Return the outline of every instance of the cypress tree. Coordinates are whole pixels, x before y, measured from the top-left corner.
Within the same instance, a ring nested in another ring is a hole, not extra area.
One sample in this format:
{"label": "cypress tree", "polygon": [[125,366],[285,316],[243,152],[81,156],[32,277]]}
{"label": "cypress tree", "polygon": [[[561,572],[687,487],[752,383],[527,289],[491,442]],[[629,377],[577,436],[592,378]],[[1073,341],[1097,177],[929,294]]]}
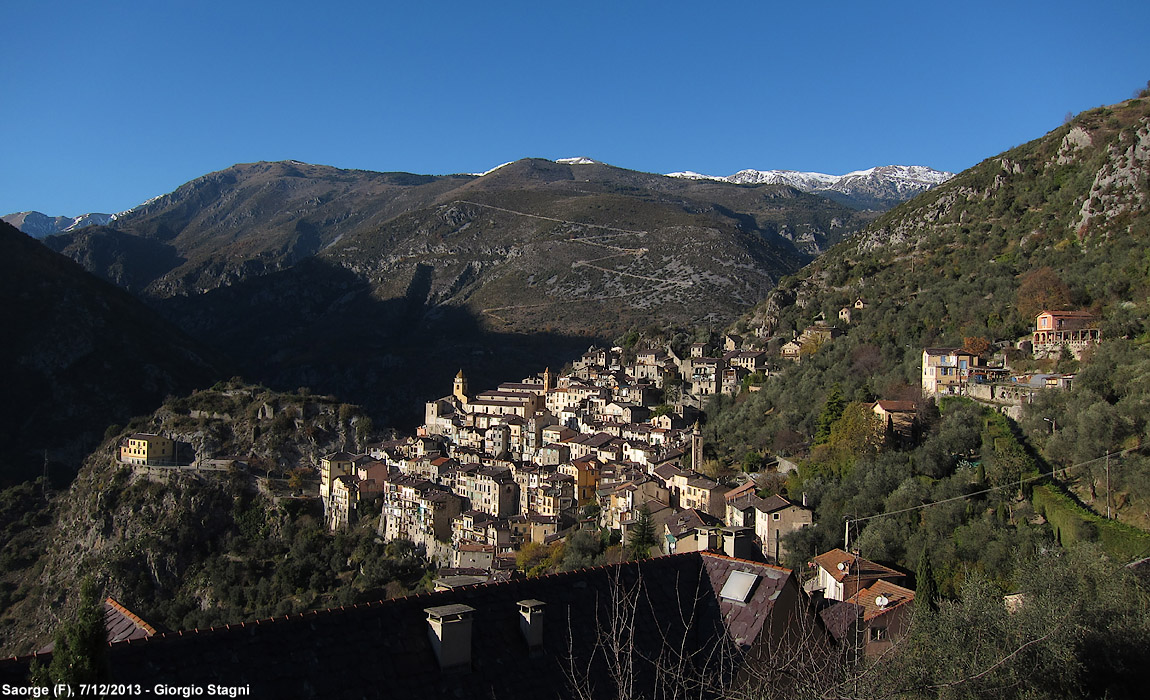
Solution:
{"label": "cypress tree", "polygon": [[918,611],[929,611],[934,612],[938,610],[939,595],[934,576],[928,547],[924,545],[919,558],[916,574],[916,581],[917,589],[915,595],[915,606]]}
{"label": "cypress tree", "polygon": [[832,426],[841,418],[847,405],[839,383],[835,382],[828,391],[822,410],[818,418],[814,443],[819,444],[826,443],[830,438]]}

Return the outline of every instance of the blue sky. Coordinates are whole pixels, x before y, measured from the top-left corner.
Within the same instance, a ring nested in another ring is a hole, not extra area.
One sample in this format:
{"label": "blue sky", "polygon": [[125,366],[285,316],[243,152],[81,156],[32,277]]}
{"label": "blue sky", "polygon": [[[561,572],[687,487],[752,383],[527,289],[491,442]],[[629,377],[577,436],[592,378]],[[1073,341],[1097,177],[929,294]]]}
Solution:
{"label": "blue sky", "polygon": [[437,174],[482,171],[516,158],[585,156],[649,173],[688,170],[725,176],[744,168],[809,170],[837,174],[878,165],[919,164],[956,172],[1059,126],[1067,113],[1127,99],[1150,78],[1150,2],[844,2],[516,2],[167,2],[12,2],[0,6],[6,46],[0,61],[0,165],[0,214],[35,209],[55,216],[126,209],[198,176],[241,162],[293,159],[348,168]]}

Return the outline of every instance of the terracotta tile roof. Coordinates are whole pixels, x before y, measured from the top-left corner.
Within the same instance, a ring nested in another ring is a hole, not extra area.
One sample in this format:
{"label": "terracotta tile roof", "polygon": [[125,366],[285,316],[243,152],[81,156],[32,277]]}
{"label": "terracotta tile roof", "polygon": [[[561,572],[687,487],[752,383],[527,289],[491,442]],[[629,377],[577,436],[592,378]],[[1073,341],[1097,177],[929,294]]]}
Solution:
{"label": "terracotta tile roof", "polygon": [[493,554],[495,553],[495,546],[464,540],[458,543],[457,550],[461,552],[487,552]]}
{"label": "terracotta tile roof", "polygon": [[693,476],[689,476],[687,480],[687,484],[695,488],[710,490],[714,490],[722,486],[715,480],[703,475],[695,474]]}
{"label": "terracotta tile roof", "polygon": [[108,633],[108,642],[112,643],[132,639],[140,639],[152,636],[157,633],[156,629],[111,597],[107,597],[104,603],[104,613],[105,627]]}
{"label": "terracotta tile roof", "polygon": [[729,502],[733,501],[743,495],[748,494],[754,495],[757,486],[753,480],[747,480],[746,482],[728,492],[725,496],[726,500]]}
{"label": "terracotta tile roof", "polygon": [[756,508],[765,513],[770,513],[790,507],[799,505],[777,494],[773,494],[756,504]]}
{"label": "terracotta tile roof", "polygon": [[[869,587],[858,592],[847,601],[861,607],[863,611],[863,619],[868,621],[885,614],[897,607],[913,602],[915,595],[914,591],[885,580],[878,580]],[[885,601],[884,605],[879,605],[879,598]]]}
{"label": "terracotta tile roof", "polygon": [[924,348],[924,352],[928,355],[939,355],[962,354],[969,354],[963,352],[962,348],[953,348],[940,347],[936,348]]}
{"label": "terracotta tile roof", "polygon": [[[103,604],[104,616],[104,624],[109,644],[125,641],[144,639],[156,634],[157,630],[134,613],[123,606],[112,597],[107,597]],[[40,650],[40,652],[51,652],[55,646],[53,641]]]}
{"label": "terracotta tile roof", "polygon": [[1038,316],[1049,314],[1055,318],[1093,319],[1096,316],[1092,313],[1087,311],[1057,311],[1043,310]]}
{"label": "terracotta tile roof", "polygon": [[731,498],[731,493],[727,493],[727,505],[736,509],[742,511],[758,506],[763,500],[755,494],[753,490],[750,492],[744,491]]}
{"label": "terracotta tile roof", "polygon": [[[906,577],[902,573],[890,568],[836,548],[814,558],[814,562],[820,567],[826,570],[837,581],[841,582],[848,576],[861,581],[884,578],[900,579]],[[839,568],[839,564],[843,564],[845,568]]]}

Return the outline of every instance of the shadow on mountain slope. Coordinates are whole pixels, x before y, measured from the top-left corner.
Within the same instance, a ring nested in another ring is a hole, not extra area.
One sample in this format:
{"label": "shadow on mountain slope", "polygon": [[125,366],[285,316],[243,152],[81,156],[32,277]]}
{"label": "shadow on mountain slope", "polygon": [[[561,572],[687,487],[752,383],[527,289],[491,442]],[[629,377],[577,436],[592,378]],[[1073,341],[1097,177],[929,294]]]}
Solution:
{"label": "shadow on mountain slope", "polygon": [[153,281],[186,262],[173,246],[161,240],[133,235],[109,227],[88,227],[76,231],[48,236],[41,241],[45,246],[74,260],[90,272],[103,279],[129,291],[138,294]]}
{"label": "shadow on mountain slope", "polygon": [[402,297],[380,300],[369,284],[347,269],[318,258],[308,258],[289,269],[191,297],[175,297],[155,302],[160,312],[191,335],[232,358],[246,378],[283,391],[302,387],[365,406],[379,425],[410,428],[422,421],[423,401],[450,393],[452,376],[462,367],[474,392],[570,361],[597,338],[556,333],[500,333],[488,331],[469,310],[455,306],[427,305],[432,268],[417,265]]}
{"label": "shadow on mountain slope", "polygon": [[5,299],[0,322],[6,341],[0,345],[0,380],[5,400],[0,403],[0,486],[48,473],[59,484],[68,482],[82,459],[99,441],[109,425],[155,409],[170,394],[180,395],[210,385],[226,374],[226,360],[192,340],[131,295],[85,272],[79,265],[4,223],[0,228],[0,298]]}

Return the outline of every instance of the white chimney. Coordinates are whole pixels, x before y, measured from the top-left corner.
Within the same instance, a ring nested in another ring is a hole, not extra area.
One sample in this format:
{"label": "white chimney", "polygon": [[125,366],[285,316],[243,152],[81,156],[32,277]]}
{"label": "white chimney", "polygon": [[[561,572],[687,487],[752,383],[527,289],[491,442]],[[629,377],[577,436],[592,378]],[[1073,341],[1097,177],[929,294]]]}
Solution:
{"label": "white chimney", "polygon": [[453,604],[424,609],[428,616],[428,635],[442,671],[452,670],[465,671],[470,669],[471,657],[472,614],[476,610],[468,605]]}
{"label": "white chimney", "polygon": [[534,599],[518,600],[520,619],[520,626],[529,650],[532,656],[543,653],[543,628],[545,603]]}

